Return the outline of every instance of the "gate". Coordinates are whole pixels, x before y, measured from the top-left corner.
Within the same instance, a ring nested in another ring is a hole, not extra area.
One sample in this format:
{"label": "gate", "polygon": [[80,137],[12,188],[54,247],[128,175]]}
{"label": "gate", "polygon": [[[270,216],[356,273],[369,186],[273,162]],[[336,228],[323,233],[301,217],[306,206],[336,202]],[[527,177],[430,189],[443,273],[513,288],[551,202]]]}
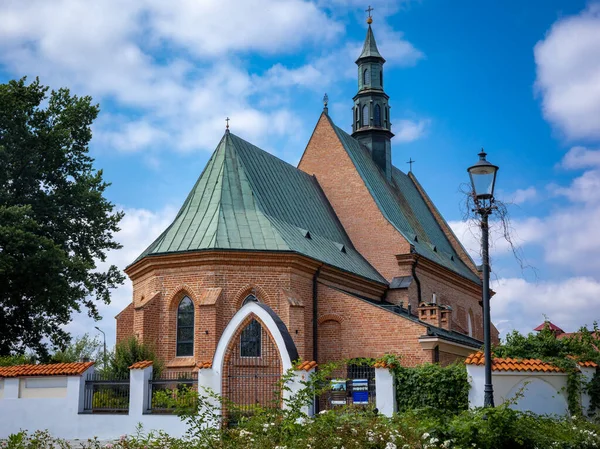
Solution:
{"label": "gate", "polygon": [[240,326],[232,339],[225,355],[222,384],[223,406],[223,414],[226,423],[234,426],[240,417],[250,415],[259,408],[274,408],[281,407],[281,394],[279,385],[282,375],[282,362],[277,346],[272,337],[263,324],[255,316],[250,315]]}

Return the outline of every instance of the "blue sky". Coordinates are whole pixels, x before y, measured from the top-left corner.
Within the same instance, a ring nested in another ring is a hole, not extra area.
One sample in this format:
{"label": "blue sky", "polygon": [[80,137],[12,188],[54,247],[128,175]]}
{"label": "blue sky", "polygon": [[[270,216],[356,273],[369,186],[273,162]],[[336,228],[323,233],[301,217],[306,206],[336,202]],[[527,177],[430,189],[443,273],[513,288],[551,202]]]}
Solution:
{"label": "blue sky", "polygon": [[[496,296],[493,300],[493,319],[503,333],[513,329],[527,332],[543,320],[543,313],[569,332],[600,317],[600,237],[596,230],[600,214],[600,4],[573,0],[554,1],[456,2],[433,0],[387,2],[373,0],[374,33],[385,59],[385,87],[390,99],[393,128],[393,162],[405,171],[408,158],[415,159],[414,172],[466,246],[477,256],[477,238],[461,221],[459,184],[469,181],[465,170],[484,146],[491,161],[501,166],[498,182],[499,196],[509,203],[514,233],[522,255],[535,269],[522,270],[497,232],[493,252]],[[330,114],[340,127],[350,129],[352,97],[356,92],[356,60],[366,32],[365,4],[357,1],[253,0],[172,0],[100,0],[92,3],[81,0],[7,0],[0,7],[0,80],[39,75],[43,83],[55,88],[66,86],[76,93],[92,95],[103,111],[95,124],[92,154],[112,185],[107,196],[127,214],[118,237],[125,249],[111,254],[108,261],[124,268],[166,227],[204,167],[224,130],[225,117],[231,117],[231,131],[293,164],[298,161],[322,109],[323,93],[330,95]],[[114,340],[114,316],[132,300],[129,281],[115,293],[112,305],[100,307],[105,318],[100,324]],[[76,334],[90,329],[91,321],[78,315],[70,328]]]}

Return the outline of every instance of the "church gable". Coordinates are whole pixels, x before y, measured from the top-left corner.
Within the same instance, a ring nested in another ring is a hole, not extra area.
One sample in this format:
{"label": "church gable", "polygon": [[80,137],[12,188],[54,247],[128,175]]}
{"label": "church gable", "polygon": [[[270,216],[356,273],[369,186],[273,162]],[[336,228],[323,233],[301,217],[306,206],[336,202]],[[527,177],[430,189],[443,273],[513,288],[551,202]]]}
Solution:
{"label": "church gable", "polygon": [[[395,255],[410,252],[410,245],[382,213],[359,171],[336,130],[335,126],[326,113],[322,113],[298,166],[302,170],[309,174],[314,175],[327,196],[343,226],[348,233],[358,251],[389,280],[398,275],[398,266]],[[348,138],[360,145],[356,140],[349,136]],[[378,171],[376,176],[382,176]]]}
{"label": "church gable", "polygon": [[[332,122],[328,115],[323,113],[298,167],[315,175],[322,186],[341,220],[359,251],[389,279],[399,275],[394,255],[408,253],[412,251],[478,284],[480,279],[473,270],[474,266],[464,251],[457,241],[453,244],[448,237],[451,231],[444,232],[444,226],[449,229],[443,218],[432,209],[412,178],[395,167],[392,167],[392,179],[388,181],[383,171],[373,160],[367,148]],[[386,225],[379,220],[374,220],[375,216],[383,217]],[[371,202],[375,207],[367,207]]]}

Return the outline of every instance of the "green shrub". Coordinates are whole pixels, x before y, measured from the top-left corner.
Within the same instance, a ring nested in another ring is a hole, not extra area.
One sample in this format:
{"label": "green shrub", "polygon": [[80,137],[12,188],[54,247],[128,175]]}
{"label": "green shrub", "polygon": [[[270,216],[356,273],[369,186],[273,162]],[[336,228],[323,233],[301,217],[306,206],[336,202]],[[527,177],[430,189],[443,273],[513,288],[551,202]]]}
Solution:
{"label": "green shrub", "polygon": [[136,362],[148,360],[153,361],[153,373],[155,377],[159,376],[164,367],[164,363],[156,354],[153,347],[145,343],[140,342],[136,337],[132,336],[117,343],[109,361],[109,365],[107,375],[116,378],[129,378],[129,367]]}
{"label": "green shrub", "polygon": [[404,367],[396,365],[393,369],[396,380],[396,391],[398,408],[400,411],[412,409],[430,407],[440,411],[456,413],[468,409],[468,402],[469,384],[465,364],[458,363],[445,367],[435,364],[426,364],[416,367]]}

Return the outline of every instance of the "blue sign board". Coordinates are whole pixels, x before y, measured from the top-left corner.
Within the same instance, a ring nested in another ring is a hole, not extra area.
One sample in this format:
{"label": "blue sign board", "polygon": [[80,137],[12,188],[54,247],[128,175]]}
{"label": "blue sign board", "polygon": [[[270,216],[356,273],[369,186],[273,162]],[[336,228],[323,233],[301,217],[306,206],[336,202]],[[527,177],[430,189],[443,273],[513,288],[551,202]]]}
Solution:
{"label": "blue sign board", "polygon": [[360,405],[365,405],[369,403],[368,379],[352,379],[352,396],[353,404]]}

